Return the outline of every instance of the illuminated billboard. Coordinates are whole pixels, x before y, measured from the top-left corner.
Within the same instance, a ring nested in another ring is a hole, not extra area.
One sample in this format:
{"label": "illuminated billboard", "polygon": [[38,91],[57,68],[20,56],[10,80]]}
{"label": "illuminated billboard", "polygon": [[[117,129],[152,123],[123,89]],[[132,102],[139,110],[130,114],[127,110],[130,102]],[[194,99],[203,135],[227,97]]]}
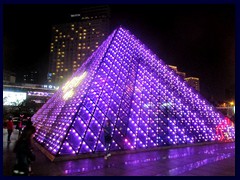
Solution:
{"label": "illuminated billboard", "polygon": [[17,106],[23,102],[25,99],[26,101],[26,96],[27,96],[25,92],[17,92],[7,91],[3,91],[3,105],[16,106]]}

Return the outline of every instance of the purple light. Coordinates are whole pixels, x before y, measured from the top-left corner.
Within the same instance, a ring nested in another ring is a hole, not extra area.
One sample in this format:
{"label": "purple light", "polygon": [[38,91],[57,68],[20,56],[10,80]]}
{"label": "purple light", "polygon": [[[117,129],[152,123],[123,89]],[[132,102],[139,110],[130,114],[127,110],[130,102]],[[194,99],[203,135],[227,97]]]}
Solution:
{"label": "purple light", "polygon": [[50,152],[55,155],[74,154],[97,152],[105,151],[103,133],[103,125],[108,118],[112,123],[112,133],[113,141],[110,148],[114,150],[135,149],[151,147],[222,140],[220,141],[235,140],[235,130],[233,125],[225,120],[222,114],[221,114],[175,73],[160,59],[127,30],[120,27],[111,34],[76,72],[72,76],[66,84],[56,92],[53,96],[32,118],[33,122],[37,129],[35,136],[35,140],[40,143]]}

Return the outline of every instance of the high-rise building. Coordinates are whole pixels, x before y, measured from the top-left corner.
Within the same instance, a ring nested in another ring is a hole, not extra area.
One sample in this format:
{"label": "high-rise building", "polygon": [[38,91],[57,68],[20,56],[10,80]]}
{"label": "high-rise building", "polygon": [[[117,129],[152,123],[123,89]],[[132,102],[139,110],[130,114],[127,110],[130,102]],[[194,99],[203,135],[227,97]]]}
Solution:
{"label": "high-rise building", "polygon": [[189,85],[193,87],[198,91],[200,92],[200,87],[199,78],[193,77],[188,77],[184,79],[186,80],[184,81],[187,81]]}
{"label": "high-rise building", "polygon": [[184,72],[182,72],[178,71],[177,66],[169,65],[168,65],[171,69],[175,71],[178,75],[184,79],[186,77],[186,73]]}
{"label": "high-rise building", "polygon": [[72,14],[70,22],[62,24],[54,25],[52,28],[52,37],[50,47],[50,51],[49,68],[47,78],[48,83],[55,85],[60,85],[70,77],[82,64],[86,59],[86,58],[90,56],[93,51],[97,49],[104,39],[108,36],[109,32],[109,25],[110,11],[109,6],[96,6],[96,7],[80,9],[79,14]]}
{"label": "high-rise building", "polygon": [[182,72],[178,71],[177,66],[169,65],[168,65],[174,72],[175,70],[176,75],[177,74],[184,79],[187,83],[198,91],[200,92],[200,85],[199,78],[195,77],[186,77],[186,73],[184,72]]}

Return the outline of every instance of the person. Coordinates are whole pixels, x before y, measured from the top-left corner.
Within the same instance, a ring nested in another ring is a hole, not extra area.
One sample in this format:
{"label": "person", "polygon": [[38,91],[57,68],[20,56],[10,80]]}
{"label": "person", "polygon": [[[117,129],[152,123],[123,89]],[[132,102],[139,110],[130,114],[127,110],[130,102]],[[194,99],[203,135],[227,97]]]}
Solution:
{"label": "person", "polygon": [[32,146],[32,138],[36,130],[34,126],[29,126],[28,128],[24,128],[24,129],[21,135],[18,140],[17,140],[13,150],[16,155],[16,160],[13,171],[13,175],[23,176],[27,176],[30,175],[30,167],[31,161],[35,161],[35,154],[33,153]]}
{"label": "person", "polygon": [[7,128],[8,134],[7,141],[10,142],[11,142],[11,138],[10,140],[11,136],[12,132],[13,132],[14,126],[13,121],[11,117],[9,117],[7,124]]}
{"label": "person", "polygon": [[106,124],[104,128],[104,136],[106,151],[106,155],[105,153],[104,159],[106,159],[111,156],[110,149],[110,145],[112,140],[111,135],[111,130],[112,132],[110,124],[110,120],[108,120],[107,119]]}
{"label": "person", "polygon": [[18,123],[19,136],[18,136],[19,138],[22,132],[22,120],[21,118],[18,122]]}

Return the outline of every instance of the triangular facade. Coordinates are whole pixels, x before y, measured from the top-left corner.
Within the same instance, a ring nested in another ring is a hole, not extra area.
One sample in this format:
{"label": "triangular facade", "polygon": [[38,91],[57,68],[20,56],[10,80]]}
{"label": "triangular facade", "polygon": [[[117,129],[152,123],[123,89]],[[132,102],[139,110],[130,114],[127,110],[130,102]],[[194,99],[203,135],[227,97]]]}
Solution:
{"label": "triangular facade", "polygon": [[103,127],[107,119],[111,121],[113,141],[110,148],[112,150],[124,150],[157,147],[180,144],[187,144],[204,142],[234,140],[235,138],[235,130],[231,123],[182,79],[173,71],[138,39],[126,29],[120,27],[113,32],[102,44],[74,74],[66,84],[57,91],[54,95],[32,118],[33,122],[37,129],[34,139],[53,155],[76,154],[99,152],[105,152],[103,132]]}

